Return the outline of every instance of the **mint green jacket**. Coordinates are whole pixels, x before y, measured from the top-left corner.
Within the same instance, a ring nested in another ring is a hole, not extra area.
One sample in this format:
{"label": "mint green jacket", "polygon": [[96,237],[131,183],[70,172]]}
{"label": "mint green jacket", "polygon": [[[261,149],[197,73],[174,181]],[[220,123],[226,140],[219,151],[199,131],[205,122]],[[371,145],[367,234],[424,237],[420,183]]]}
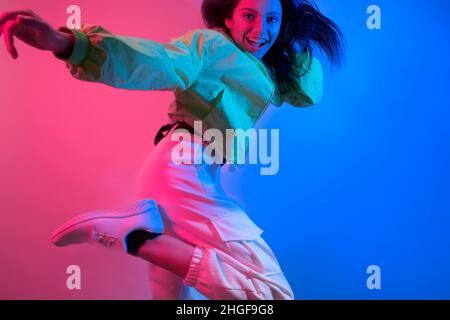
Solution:
{"label": "mint green jacket", "polygon": [[[208,29],[193,30],[167,44],[163,44],[145,39],[115,35],[99,26],[85,25],[79,30],[72,30],[76,40],[71,56],[65,60],[72,75],[79,80],[101,83],[118,88],[134,90],[169,90],[175,93],[175,100],[168,110],[171,118],[203,120],[203,129],[217,128],[225,135],[227,129],[249,129],[253,127],[270,103],[280,105],[285,102],[294,106],[305,107],[316,103],[321,99],[323,74],[321,65],[317,59],[313,58],[311,69],[294,83],[273,83],[267,67],[249,53],[240,50],[224,32]],[[306,66],[307,53],[295,54],[295,67],[305,71]],[[62,27],[62,31],[71,32]]]}

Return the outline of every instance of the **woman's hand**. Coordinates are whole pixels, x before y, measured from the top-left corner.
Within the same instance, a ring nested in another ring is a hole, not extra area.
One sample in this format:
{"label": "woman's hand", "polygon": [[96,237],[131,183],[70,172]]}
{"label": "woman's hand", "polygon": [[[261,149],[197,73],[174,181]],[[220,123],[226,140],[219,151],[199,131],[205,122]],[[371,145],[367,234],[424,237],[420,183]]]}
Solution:
{"label": "woman's hand", "polygon": [[72,34],[60,32],[54,29],[44,20],[30,10],[16,10],[0,14],[0,37],[3,35],[6,47],[13,59],[17,59],[18,55],[17,51],[14,45],[14,36],[31,46],[41,50],[48,50],[64,56],[69,56],[72,51],[74,43],[74,38]]}

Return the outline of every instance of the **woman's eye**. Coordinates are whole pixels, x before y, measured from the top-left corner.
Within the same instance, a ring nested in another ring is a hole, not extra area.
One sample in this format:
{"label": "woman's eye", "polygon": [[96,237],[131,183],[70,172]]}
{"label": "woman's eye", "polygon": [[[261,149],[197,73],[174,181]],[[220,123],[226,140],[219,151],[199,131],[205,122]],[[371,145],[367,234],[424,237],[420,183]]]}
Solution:
{"label": "woman's eye", "polygon": [[254,15],[250,14],[246,14],[245,16],[244,14],[245,19],[249,21],[252,21],[254,19]]}
{"label": "woman's eye", "polygon": [[278,20],[278,18],[276,17],[269,17],[268,19],[268,23],[276,23]]}

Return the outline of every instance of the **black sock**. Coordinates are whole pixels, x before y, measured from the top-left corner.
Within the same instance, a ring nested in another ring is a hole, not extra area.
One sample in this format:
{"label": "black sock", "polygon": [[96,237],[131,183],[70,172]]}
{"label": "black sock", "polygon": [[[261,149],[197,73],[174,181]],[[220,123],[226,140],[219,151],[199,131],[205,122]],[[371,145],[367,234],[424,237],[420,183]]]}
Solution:
{"label": "black sock", "polygon": [[131,232],[126,238],[126,243],[128,248],[127,253],[131,254],[132,255],[137,255],[138,252],[140,248],[145,242],[146,240],[150,240],[155,238],[162,234],[158,233],[153,233],[143,230],[138,230]]}

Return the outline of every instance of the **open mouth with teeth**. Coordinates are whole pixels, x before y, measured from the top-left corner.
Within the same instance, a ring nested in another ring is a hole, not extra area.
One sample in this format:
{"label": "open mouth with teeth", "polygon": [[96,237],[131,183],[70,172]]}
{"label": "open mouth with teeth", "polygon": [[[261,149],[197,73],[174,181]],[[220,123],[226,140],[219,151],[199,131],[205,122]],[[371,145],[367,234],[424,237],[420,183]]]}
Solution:
{"label": "open mouth with teeth", "polygon": [[261,49],[262,47],[268,43],[268,40],[261,38],[245,37],[246,41],[250,46],[251,47],[257,50]]}

